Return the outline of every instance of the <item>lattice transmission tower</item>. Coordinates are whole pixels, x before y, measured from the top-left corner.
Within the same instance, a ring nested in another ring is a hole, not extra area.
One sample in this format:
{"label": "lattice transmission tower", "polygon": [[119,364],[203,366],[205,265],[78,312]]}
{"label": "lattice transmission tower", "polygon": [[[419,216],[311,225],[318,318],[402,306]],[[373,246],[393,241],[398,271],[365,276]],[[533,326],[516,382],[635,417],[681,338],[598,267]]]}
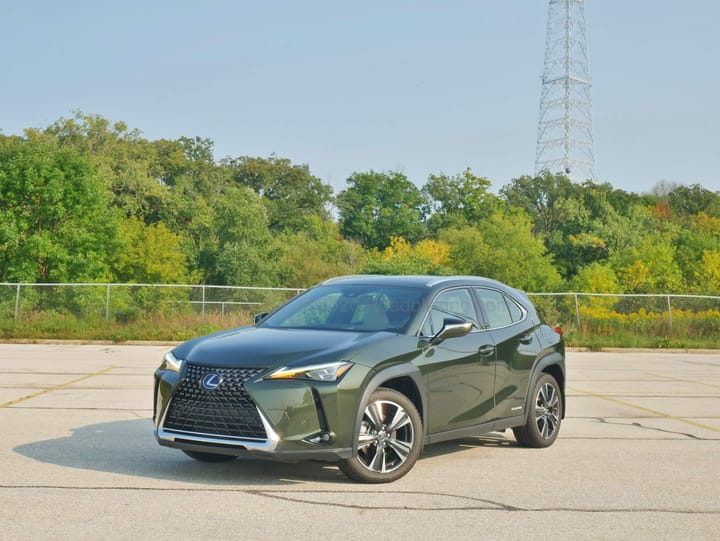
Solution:
{"label": "lattice transmission tower", "polygon": [[542,81],[535,168],[536,174],[548,169],[551,173],[565,173],[572,181],[596,180],[596,172],[592,113],[591,84],[586,29],[585,0],[550,0],[547,25],[546,43]]}

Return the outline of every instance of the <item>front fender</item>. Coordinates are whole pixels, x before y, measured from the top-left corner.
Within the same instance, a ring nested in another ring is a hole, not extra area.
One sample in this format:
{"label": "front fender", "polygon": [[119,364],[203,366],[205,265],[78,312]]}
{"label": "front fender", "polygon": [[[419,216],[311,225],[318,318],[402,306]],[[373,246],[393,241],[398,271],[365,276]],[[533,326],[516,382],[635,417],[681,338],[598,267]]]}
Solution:
{"label": "front fender", "polygon": [[417,391],[420,402],[420,409],[423,425],[423,432],[426,432],[427,422],[427,396],[423,377],[418,367],[412,364],[404,363],[383,369],[372,376],[364,388],[363,392],[359,396],[355,420],[353,428],[353,435],[352,448],[353,456],[356,456],[357,452],[358,440],[357,435],[359,432],[365,407],[374,391],[383,386],[384,383],[397,378],[401,378],[405,377],[410,378]]}

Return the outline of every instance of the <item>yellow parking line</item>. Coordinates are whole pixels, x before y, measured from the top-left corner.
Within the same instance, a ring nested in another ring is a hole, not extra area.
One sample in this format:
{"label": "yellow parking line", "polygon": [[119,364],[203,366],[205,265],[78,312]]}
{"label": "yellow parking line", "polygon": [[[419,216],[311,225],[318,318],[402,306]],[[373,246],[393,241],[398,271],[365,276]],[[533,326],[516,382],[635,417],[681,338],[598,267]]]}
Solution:
{"label": "yellow parking line", "polygon": [[612,398],[608,396],[579,389],[570,387],[568,387],[569,390],[589,396],[611,402],[619,405],[649,413],[655,416],[684,423],[707,430],[720,433],[720,429],[713,427],[687,419],[675,416],[662,412],[634,404],[620,400]]}
{"label": "yellow parking line", "polygon": [[30,399],[38,397],[43,395],[69,386],[84,380],[101,375],[105,374],[114,369],[116,366],[112,366],[97,372],[83,376],[79,378],[60,384],[52,386],[35,393],[28,395],[0,404],[0,409],[9,407]]}
{"label": "yellow parking line", "polygon": [[690,383],[700,385],[707,386],[715,388],[720,388],[720,385],[691,380],[677,378],[661,374],[647,372],[645,373],[651,376],[658,377],[678,382]]}

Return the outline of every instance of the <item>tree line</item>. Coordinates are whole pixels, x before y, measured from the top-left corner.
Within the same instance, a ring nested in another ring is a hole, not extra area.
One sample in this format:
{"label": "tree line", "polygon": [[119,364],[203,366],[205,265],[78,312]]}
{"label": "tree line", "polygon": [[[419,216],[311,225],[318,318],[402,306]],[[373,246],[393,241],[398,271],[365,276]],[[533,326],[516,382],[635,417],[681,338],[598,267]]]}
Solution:
{"label": "tree line", "polygon": [[0,135],[0,282],[83,282],[164,283],[307,287],[334,275],[356,273],[485,275],[533,292],[571,290],[590,292],[720,294],[720,194],[696,184],[688,186],[661,182],[647,195],[618,190],[608,183],[573,183],[561,174],[543,173],[516,177],[494,194],[489,180],[468,170],[452,175],[433,173],[421,187],[399,171],[366,171],[353,173],[337,195],[305,166],[280,157],[231,157],[215,160],[211,139],[183,137],[150,141],[124,123],[78,112],[72,118],[62,118],[43,129],[26,129],[23,136]]}

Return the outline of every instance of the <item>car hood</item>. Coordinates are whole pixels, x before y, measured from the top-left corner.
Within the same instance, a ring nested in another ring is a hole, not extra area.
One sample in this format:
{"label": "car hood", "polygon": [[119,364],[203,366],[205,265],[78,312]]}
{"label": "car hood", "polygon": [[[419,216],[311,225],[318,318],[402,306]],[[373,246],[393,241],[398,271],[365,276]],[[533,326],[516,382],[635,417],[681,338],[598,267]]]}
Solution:
{"label": "car hood", "polygon": [[298,329],[281,329],[246,327],[198,338],[182,344],[172,351],[176,357],[197,364],[216,367],[248,367],[269,368],[311,362],[327,362],[342,359],[352,360],[352,352],[393,337],[396,333],[382,332],[367,332],[333,331]]}

